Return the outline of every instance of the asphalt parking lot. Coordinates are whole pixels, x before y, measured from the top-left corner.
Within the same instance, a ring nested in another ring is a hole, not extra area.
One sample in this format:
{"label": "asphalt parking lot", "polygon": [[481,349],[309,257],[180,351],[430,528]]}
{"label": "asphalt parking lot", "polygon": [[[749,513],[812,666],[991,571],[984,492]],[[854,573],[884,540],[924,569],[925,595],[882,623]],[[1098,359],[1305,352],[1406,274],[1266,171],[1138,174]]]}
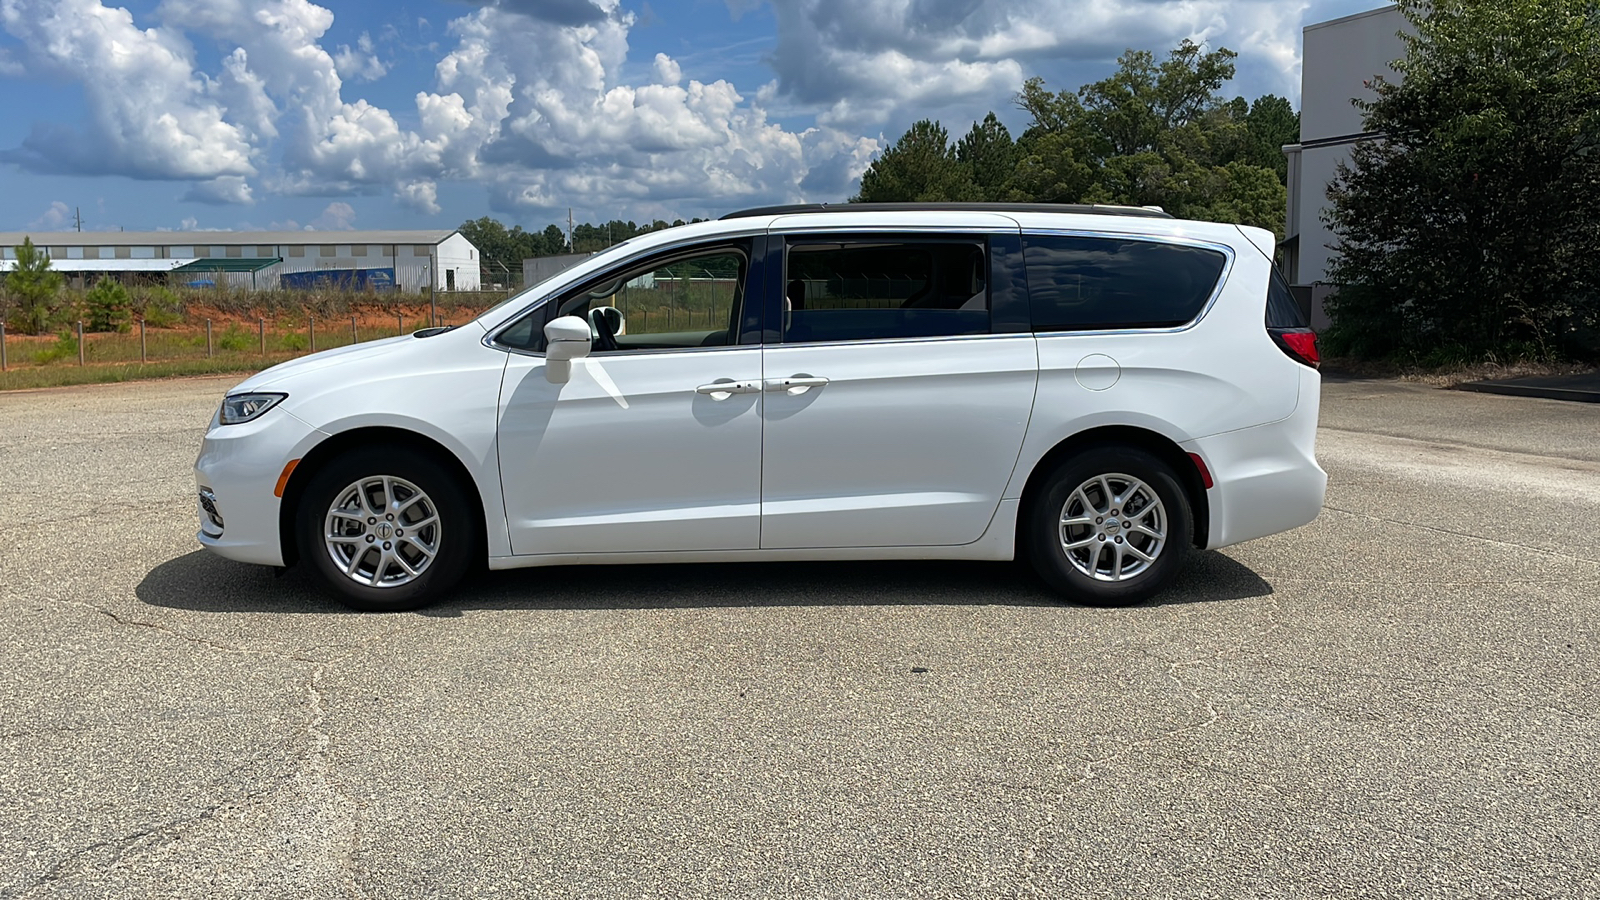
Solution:
{"label": "asphalt parking lot", "polygon": [[1600,711],[1600,407],[1363,381],[1327,383],[1319,455],[1331,478],[1326,511],[1311,527],[1192,558],[1178,586],[1156,604],[1120,611],[1061,606],[1009,564],[861,564],[576,568],[492,574],[438,608],[387,617],[349,613],[310,589],[308,580],[203,555],[195,542],[191,466],[204,425],[231,378],[0,394],[0,897],[1039,897],[1582,896],[1600,892]]}

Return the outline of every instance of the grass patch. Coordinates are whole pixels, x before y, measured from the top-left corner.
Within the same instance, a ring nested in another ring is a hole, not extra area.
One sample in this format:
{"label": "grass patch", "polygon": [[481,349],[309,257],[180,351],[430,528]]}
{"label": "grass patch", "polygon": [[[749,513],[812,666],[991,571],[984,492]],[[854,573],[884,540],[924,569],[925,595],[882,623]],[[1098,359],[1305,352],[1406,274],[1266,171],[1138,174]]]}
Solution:
{"label": "grass patch", "polygon": [[1387,360],[1373,361],[1326,356],[1321,370],[1328,375],[1368,379],[1393,379],[1428,384],[1436,387],[1453,388],[1466,382],[1529,376],[1554,376],[1593,372],[1596,366],[1575,362],[1544,362],[1527,360],[1507,362],[1483,361],[1446,361],[1432,360],[1425,363],[1406,363]]}
{"label": "grass patch", "polygon": [[80,385],[202,375],[236,373],[255,373],[289,357],[257,357],[236,357],[155,362],[143,365],[138,364],[74,366],[45,366],[16,369],[0,373],[0,391]]}

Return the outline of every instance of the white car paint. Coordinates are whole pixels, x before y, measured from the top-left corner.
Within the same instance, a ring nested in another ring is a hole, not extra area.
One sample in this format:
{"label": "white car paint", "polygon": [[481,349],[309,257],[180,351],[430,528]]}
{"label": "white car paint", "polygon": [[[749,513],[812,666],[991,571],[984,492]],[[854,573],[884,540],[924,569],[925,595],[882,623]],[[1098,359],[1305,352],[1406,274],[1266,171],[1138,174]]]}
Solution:
{"label": "white car paint", "polygon": [[[229,392],[278,391],[288,398],[253,422],[210,427],[195,467],[198,483],[214,492],[227,525],[220,536],[202,528],[200,542],[224,557],[281,566],[279,476],[292,461],[314,458],[319,445],[376,427],[409,432],[438,443],[467,471],[483,512],[491,568],[594,562],[911,558],[1006,559],[1014,554],[1017,517],[1029,478],[1054,447],[1090,429],[1111,426],[1144,429],[1202,458],[1216,481],[1205,494],[1210,548],[1299,526],[1316,516],[1327,480],[1313,458],[1320,377],[1273,346],[1262,326],[1271,236],[1256,229],[1176,220],[1052,214],[844,212],[750,217],[679,227],[636,238],[554,276],[458,329],[426,338],[405,337],[317,354],[263,371]],[[588,278],[663,250],[739,235],[920,230],[980,233],[1063,231],[1194,241],[1226,250],[1231,262],[1214,301],[1197,321],[1181,328],[1064,334],[1010,334],[793,345],[767,344],[598,356],[575,360],[569,383],[548,383],[542,355],[502,350],[487,339],[527,311]],[[718,396],[695,390],[719,379],[767,388]],[[793,375],[826,378],[827,383],[798,391],[780,383]]]}
{"label": "white car paint", "polygon": [[1026,432],[1037,376],[1037,356],[1032,335],[986,335],[951,339],[866,341],[778,346],[765,350],[765,376],[770,382],[801,375],[829,379],[820,387],[766,391],[762,449],[761,548],[776,549],[966,544],[980,539],[994,514]]}

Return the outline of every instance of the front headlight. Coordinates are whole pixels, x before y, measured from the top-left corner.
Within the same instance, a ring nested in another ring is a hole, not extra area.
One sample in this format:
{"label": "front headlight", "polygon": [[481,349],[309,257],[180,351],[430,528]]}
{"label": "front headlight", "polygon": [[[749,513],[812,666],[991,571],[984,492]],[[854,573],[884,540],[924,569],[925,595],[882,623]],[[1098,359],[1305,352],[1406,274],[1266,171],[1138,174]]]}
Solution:
{"label": "front headlight", "polygon": [[287,397],[284,393],[243,393],[224,397],[220,415],[220,424],[227,425],[244,423],[258,417]]}

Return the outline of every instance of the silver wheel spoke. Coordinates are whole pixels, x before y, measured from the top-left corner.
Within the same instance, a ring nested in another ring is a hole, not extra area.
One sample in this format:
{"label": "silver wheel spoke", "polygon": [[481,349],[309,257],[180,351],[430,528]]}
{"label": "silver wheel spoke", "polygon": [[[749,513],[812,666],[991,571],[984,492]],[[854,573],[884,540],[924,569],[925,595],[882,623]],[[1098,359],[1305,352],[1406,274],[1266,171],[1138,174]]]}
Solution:
{"label": "silver wheel spoke", "polygon": [[[357,480],[336,495],[325,516],[324,542],[329,559],[351,580],[367,587],[388,588],[408,584],[425,573],[440,552],[442,525],[436,505],[421,488],[401,477],[390,475],[370,475]],[[404,521],[406,514],[423,516],[416,523]],[[406,532],[402,535],[393,533],[392,529]]]}
{"label": "silver wheel spoke", "polygon": [[1093,515],[1101,511],[1090,501],[1084,487],[1080,486],[1073,494],[1073,498],[1079,500],[1086,515],[1092,519]]}
{"label": "silver wheel spoke", "polygon": [[[1165,546],[1167,525],[1165,509],[1155,489],[1140,479],[1122,473],[1103,473],[1089,478],[1070,493],[1061,510],[1059,536],[1060,545],[1068,560],[1080,573],[1096,580],[1118,582],[1140,576],[1156,563]],[[1143,538],[1144,547],[1136,546],[1132,541]],[[1111,553],[1110,559],[1104,559],[1108,547]]]}
{"label": "silver wheel spoke", "polygon": [[436,556],[436,550],[429,546],[418,541],[415,541],[408,538],[401,541],[401,545],[412,547],[430,559]]}

